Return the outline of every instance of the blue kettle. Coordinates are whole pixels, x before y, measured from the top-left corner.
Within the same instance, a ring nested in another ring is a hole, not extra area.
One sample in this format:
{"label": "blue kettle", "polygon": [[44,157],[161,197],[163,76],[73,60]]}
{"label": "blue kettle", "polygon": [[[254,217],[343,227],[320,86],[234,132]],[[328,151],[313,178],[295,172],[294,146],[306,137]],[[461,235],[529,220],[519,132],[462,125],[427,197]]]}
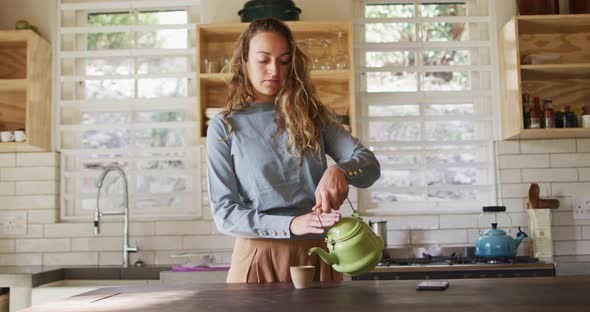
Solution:
{"label": "blue kettle", "polygon": [[475,246],[475,256],[485,258],[505,258],[516,257],[517,249],[520,244],[528,235],[522,231],[520,227],[515,239],[510,236],[508,236],[506,232],[497,228],[497,223],[492,223],[492,228],[485,231],[477,240]]}

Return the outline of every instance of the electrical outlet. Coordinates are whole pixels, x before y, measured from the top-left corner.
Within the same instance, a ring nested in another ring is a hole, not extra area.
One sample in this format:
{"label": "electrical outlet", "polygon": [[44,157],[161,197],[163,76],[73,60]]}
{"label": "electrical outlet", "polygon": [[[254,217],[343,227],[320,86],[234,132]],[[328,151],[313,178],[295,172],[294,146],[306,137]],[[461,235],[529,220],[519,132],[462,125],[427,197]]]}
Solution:
{"label": "electrical outlet", "polygon": [[573,200],[573,215],[574,219],[579,220],[586,219],[590,219],[590,198],[589,196],[579,197],[575,197],[574,195]]}
{"label": "electrical outlet", "polygon": [[26,211],[0,211],[0,236],[5,235],[25,235],[27,232],[27,218]]}

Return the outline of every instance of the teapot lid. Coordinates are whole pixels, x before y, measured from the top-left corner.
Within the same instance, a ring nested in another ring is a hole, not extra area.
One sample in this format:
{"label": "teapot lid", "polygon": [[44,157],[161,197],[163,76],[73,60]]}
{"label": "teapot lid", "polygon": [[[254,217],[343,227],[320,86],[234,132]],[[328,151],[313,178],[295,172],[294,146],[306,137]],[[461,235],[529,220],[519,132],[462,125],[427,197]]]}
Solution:
{"label": "teapot lid", "polygon": [[335,242],[346,240],[357,233],[361,227],[363,222],[361,218],[354,212],[352,217],[342,218],[339,222],[330,229],[327,234],[327,237]]}
{"label": "teapot lid", "polygon": [[497,223],[492,223],[492,229],[490,229],[486,230],[483,234],[486,236],[505,236],[506,234],[506,232],[502,230],[497,228]]}

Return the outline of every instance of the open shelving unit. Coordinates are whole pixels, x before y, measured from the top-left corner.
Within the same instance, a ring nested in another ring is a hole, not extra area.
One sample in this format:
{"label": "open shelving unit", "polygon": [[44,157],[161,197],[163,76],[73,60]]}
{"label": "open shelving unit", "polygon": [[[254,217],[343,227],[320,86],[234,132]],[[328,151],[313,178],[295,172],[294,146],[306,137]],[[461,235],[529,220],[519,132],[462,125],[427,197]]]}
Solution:
{"label": "open shelving unit", "polygon": [[[590,47],[590,14],[579,15],[557,15],[517,16],[511,19],[502,29],[499,42],[501,55],[502,105],[502,130],[504,139],[538,139],[583,138],[590,137],[590,128],[543,129],[524,129],[522,94],[527,93],[542,99],[552,98],[556,112],[568,105],[573,107],[585,105],[590,108]],[[522,64],[523,59],[529,54],[559,54],[561,60],[555,64]]]}
{"label": "open shelving unit", "polygon": [[0,30],[0,131],[13,131],[24,127],[27,137],[24,142],[0,142],[0,152],[39,151],[45,151],[51,149],[51,47],[49,43],[31,30]]}

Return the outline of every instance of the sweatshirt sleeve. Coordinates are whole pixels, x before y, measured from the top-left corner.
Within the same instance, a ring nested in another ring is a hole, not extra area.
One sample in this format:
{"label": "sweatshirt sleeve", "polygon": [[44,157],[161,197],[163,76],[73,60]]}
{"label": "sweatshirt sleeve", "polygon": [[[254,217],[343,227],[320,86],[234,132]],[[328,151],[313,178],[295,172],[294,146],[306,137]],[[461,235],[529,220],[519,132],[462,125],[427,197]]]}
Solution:
{"label": "sweatshirt sleeve", "polygon": [[240,198],[238,187],[238,182],[231,153],[231,139],[226,139],[228,130],[219,116],[212,120],[207,132],[206,155],[208,179],[208,189],[213,218],[218,230],[225,234],[241,237],[287,239],[291,237],[289,229],[293,216],[272,215],[259,212],[246,206]]}
{"label": "sweatshirt sleeve", "polygon": [[340,125],[335,123],[332,123],[326,127],[323,135],[326,153],[332,157],[336,163],[335,166],[341,169],[345,174],[350,184],[356,187],[363,188],[370,187],[380,176],[381,172],[380,165],[374,154],[368,149],[362,145],[358,139],[354,137]]}

